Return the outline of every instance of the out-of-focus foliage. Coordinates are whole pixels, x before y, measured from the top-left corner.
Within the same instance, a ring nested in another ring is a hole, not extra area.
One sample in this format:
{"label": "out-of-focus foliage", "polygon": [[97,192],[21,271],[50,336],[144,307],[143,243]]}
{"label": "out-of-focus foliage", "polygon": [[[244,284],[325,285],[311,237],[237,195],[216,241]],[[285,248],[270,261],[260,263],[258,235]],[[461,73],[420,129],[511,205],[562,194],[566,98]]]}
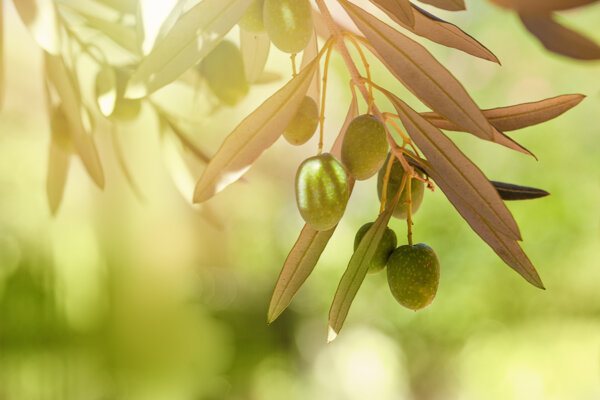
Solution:
{"label": "out-of-focus foliage", "polygon": [[[598,245],[600,241],[599,128],[595,121],[600,104],[597,64],[582,64],[543,52],[514,15],[482,3],[469,2],[472,13],[442,15],[477,36],[503,61],[502,74],[495,64],[475,60],[458,51],[431,47],[432,52],[459,78],[469,77],[467,89],[482,107],[521,103],[575,91],[589,96],[575,110],[557,120],[514,134],[525,147],[535,149],[541,163],[497,148],[490,158],[490,145],[459,133],[449,133],[491,179],[537,185],[553,194],[534,203],[512,203],[508,206],[518,218],[528,253],[543,274],[547,292],[536,291],[514,274],[471,232],[439,191],[429,193],[415,219],[415,240],[426,238],[441,260],[441,276],[439,296],[429,309],[416,313],[398,308],[382,275],[368,275],[356,298],[343,336],[326,346],[324,318],[353,248],[354,233],[377,208],[375,180],[355,188],[345,221],[339,226],[319,264],[287,311],[268,327],[264,318],[277,274],[303,223],[294,210],[293,178],[297,165],[313,151],[291,147],[279,139],[240,183],[228,189],[204,209],[194,209],[188,203],[202,167],[196,142],[213,151],[255,104],[277,89],[281,82],[253,87],[248,98],[233,108],[213,108],[205,90],[196,95],[190,87],[200,84],[195,75],[158,95],[153,106],[144,101],[138,118],[120,124],[117,134],[146,202],[140,203],[128,187],[110,134],[97,140],[107,180],[104,193],[91,183],[80,160],[72,156],[60,212],[52,219],[45,196],[51,133],[37,48],[8,1],[5,12],[6,94],[0,121],[0,399],[19,400],[102,398],[109,399],[366,399],[591,399],[600,397],[600,310]],[[338,131],[345,114],[349,96],[342,60],[334,55],[329,96],[335,106],[328,106],[327,130]],[[570,14],[568,19],[597,39],[598,5]],[[289,72],[288,56],[275,53],[267,68],[283,75]],[[115,45],[99,39],[96,45],[110,47],[109,57],[130,63]],[[82,58],[81,72],[93,83],[96,71]],[[155,108],[178,116],[177,121],[153,118]],[[87,107],[93,107],[94,86],[82,88]],[[385,85],[400,94],[405,90],[389,78]],[[373,75],[386,76],[373,58]],[[394,220],[392,227],[403,233],[405,223]]]}

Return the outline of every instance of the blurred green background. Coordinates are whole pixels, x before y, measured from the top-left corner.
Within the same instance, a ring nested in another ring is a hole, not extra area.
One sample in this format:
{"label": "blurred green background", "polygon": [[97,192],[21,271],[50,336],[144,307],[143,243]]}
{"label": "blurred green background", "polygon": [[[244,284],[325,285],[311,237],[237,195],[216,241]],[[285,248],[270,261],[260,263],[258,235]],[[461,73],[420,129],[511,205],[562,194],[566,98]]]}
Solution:
{"label": "blurred green background", "polygon": [[[513,272],[468,228],[439,190],[428,194],[415,220],[415,240],[429,244],[441,260],[441,281],[437,298],[429,308],[414,314],[398,305],[389,292],[384,274],[367,276],[338,340],[326,345],[327,313],[338,282],[351,255],[354,231],[375,218],[378,210],[374,179],[358,184],[342,222],[316,268],[287,311],[270,326],[266,325],[266,309],[279,271],[302,226],[294,201],[293,180],[298,163],[316,152],[317,139],[297,149],[280,140],[262,156],[243,181],[230,187],[200,208],[189,205],[192,185],[200,170],[185,170],[175,143],[161,139],[153,112],[146,104],[137,119],[117,127],[126,158],[145,199],[140,202],[132,193],[118,167],[107,126],[98,125],[96,135],[107,177],[106,189],[102,192],[93,185],[78,160],[71,169],[62,206],[56,217],[51,217],[45,196],[49,126],[43,91],[42,55],[9,4],[5,4],[5,98],[0,120],[0,400],[90,399],[199,400],[341,399],[420,400],[447,399],[577,399],[600,399],[600,124],[600,64],[575,62],[546,52],[522,27],[515,15],[480,1],[470,1],[468,13],[435,13],[454,22],[490,48],[501,59],[502,67],[453,50],[426,45],[464,84],[482,108],[532,101],[567,93],[581,93],[588,96],[577,108],[546,124],[516,132],[512,136],[536,154],[540,162],[460,133],[449,133],[491,179],[545,188],[553,195],[539,200],[508,204],[523,231],[524,246],[548,289],[538,291]],[[237,107],[208,110],[206,96],[177,84],[157,94],[158,101],[176,111],[196,142],[212,154],[231,129],[254,107],[282,83],[253,87],[249,96]],[[335,55],[327,110],[326,147],[331,146],[344,117],[350,97],[342,61]],[[567,23],[599,40],[600,4],[564,14]],[[289,75],[288,57],[273,49],[267,70]],[[376,81],[403,95],[407,92],[377,65],[372,66]],[[391,224],[403,241],[406,223],[396,220]]]}

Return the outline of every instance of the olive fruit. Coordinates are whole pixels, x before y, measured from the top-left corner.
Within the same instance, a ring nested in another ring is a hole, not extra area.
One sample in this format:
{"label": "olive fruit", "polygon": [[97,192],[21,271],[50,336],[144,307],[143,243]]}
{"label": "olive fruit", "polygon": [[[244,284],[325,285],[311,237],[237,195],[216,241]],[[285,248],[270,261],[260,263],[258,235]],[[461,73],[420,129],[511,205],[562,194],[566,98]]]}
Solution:
{"label": "olive fruit", "polygon": [[343,140],[341,152],[341,158],[343,163],[347,169],[349,174],[358,180],[364,180],[369,178],[375,174],[381,167],[385,160],[388,150],[385,128],[381,120],[376,117],[369,115],[361,115],[352,120],[347,129]]}
{"label": "olive fruit", "polygon": [[440,276],[440,268],[439,261],[434,251],[428,246],[424,244],[417,244],[415,245],[403,245],[394,250],[387,262],[387,277],[389,286],[392,293],[396,300],[402,305],[415,311],[423,308],[429,305],[433,300],[436,294],[438,288]]}
{"label": "olive fruit", "polygon": [[297,172],[295,183],[297,204],[302,217],[313,229],[321,231],[330,229],[337,224],[343,215],[348,201],[349,193],[348,182],[345,170],[339,161],[329,153],[324,153],[307,159],[301,163]]}
{"label": "olive fruit", "polygon": [[249,91],[249,86],[245,72],[242,56],[240,51],[235,44],[227,40],[223,40],[201,61],[199,68],[201,73],[206,80],[210,89],[219,100],[226,105],[233,106],[239,102]]}
{"label": "olive fruit", "polygon": [[[394,158],[387,187],[387,200],[390,201],[394,198],[401,185],[404,173],[404,169],[396,157]],[[411,214],[417,212],[422,202],[425,188],[423,181],[412,178],[411,185]],[[407,203],[408,199],[407,183],[403,191],[400,199],[393,212],[393,216],[400,219],[407,219],[408,207]],[[377,189],[379,198],[381,201],[384,180],[390,154],[378,174]],[[418,171],[419,176],[423,175]]]}
{"label": "olive fruit", "polygon": [[[370,264],[368,272],[371,273],[376,273],[384,269],[389,257],[396,247],[397,243],[397,239],[394,231],[387,226],[380,241],[377,246],[375,253]],[[364,225],[357,231],[354,243],[354,252],[359,247],[360,242],[373,223],[372,222]]]}
{"label": "olive fruit", "polygon": [[281,50],[288,53],[297,53],[303,50],[307,45],[313,32],[312,10],[309,0],[265,0],[263,11],[263,22],[270,39],[275,46]]}
{"label": "olive fruit", "polygon": [[265,29],[263,21],[263,12],[264,0],[254,0],[249,7],[238,23],[239,26],[246,31],[254,33],[259,33],[264,31]]}
{"label": "olive fruit", "polygon": [[316,103],[310,96],[305,96],[294,117],[287,127],[283,134],[284,138],[290,143],[294,145],[301,145],[308,141],[313,135],[318,125],[319,119],[319,111]]}

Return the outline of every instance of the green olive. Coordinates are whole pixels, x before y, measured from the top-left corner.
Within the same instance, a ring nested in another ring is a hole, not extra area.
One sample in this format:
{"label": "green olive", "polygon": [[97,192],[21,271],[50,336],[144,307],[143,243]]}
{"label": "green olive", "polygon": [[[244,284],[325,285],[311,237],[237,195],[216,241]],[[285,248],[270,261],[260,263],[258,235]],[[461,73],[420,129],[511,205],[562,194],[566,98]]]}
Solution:
{"label": "green olive", "polygon": [[254,0],[238,23],[239,26],[246,31],[254,33],[260,33],[265,31],[265,27],[263,21],[263,12],[264,0]]}
{"label": "green olive", "polygon": [[308,0],[264,0],[263,19],[265,29],[274,45],[281,50],[288,53],[297,53],[302,51],[307,45],[313,33],[312,8]]}
{"label": "green olive", "polygon": [[249,92],[249,86],[245,72],[242,56],[240,51],[236,45],[230,41],[226,40],[222,40],[203,60],[200,64],[199,68],[213,94],[223,103],[229,106],[233,106],[239,102]]}
{"label": "green olive", "polygon": [[313,135],[319,123],[319,111],[316,103],[310,96],[305,96],[294,117],[287,127],[283,134],[284,138],[290,143],[294,145],[301,145],[308,141]]}
{"label": "green olive", "polygon": [[[394,157],[387,188],[387,201],[391,201],[395,196],[401,185],[404,173],[404,169],[398,159]],[[411,210],[412,214],[416,213],[420,207],[423,199],[425,187],[423,181],[413,178],[411,179]],[[407,219],[408,207],[407,203],[408,199],[407,183],[404,188],[399,202],[393,211],[393,216],[400,219]],[[389,154],[388,157],[380,170],[378,174],[377,187],[378,197],[381,201],[384,179],[389,158]],[[419,173],[420,177],[423,174]]]}
{"label": "green olive", "polygon": [[354,119],[349,125],[345,133],[341,151],[341,158],[343,163],[347,169],[349,174],[358,180],[364,180],[369,178],[375,174],[382,166],[386,158],[388,151],[388,146],[384,124],[376,117],[369,115],[361,115]]}
{"label": "green olive", "polygon": [[396,300],[402,305],[415,311],[423,308],[431,304],[436,294],[439,285],[440,273],[440,268],[439,261],[434,251],[428,246],[424,244],[417,244],[412,246],[408,245],[401,246],[394,250],[388,260],[387,267],[387,277],[389,286],[392,293]]}
{"label": "green olive", "polygon": [[295,182],[297,204],[302,217],[313,229],[321,231],[331,229],[339,222],[345,211],[349,195],[349,190],[346,172],[340,162],[332,154],[324,153],[304,160],[298,169]]}
{"label": "green olive", "polygon": [[[396,233],[387,226],[378,245],[368,270],[369,273],[377,273],[384,269],[389,257],[396,247],[397,243]],[[362,239],[372,225],[374,224],[372,222],[364,225],[357,231],[354,243],[354,250],[356,251]]]}

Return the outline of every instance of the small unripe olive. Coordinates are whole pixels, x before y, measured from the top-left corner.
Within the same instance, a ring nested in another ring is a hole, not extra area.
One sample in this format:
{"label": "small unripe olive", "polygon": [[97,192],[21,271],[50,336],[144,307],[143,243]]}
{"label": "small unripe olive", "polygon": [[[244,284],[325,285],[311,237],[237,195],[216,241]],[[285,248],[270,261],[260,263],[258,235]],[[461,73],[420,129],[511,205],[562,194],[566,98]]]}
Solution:
{"label": "small unripe olive", "polygon": [[433,300],[435,296],[439,285],[440,273],[440,268],[439,261],[434,251],[428,246],[424,244],[417,244],[412,246],[408,245],[401,246],[394,250],[388,260],[387,267],[387,277],[389,286],[392,293],[396,300],[402,305],[415,311],[423,308],[429,305]]}
{"label": "small unripe olive", "polygon": [[[397,239],[394,231],[387,226],[378,245],[368,270],[369,273],[376,273],[384,269],[389,257],[396,247],[397,243]],[[356,251],[362,239],[372,225],[374,224],[372,222],[364,225],[357,231],[354,243],[354,250]]]}
{"label": "small unripe olive", "polygon": [[313,229],[321,231],[333,228],[340,220],[344,213],[348,201],[349,193],[347,175],[341,163],[332,155],[328,153],[325,153],[309,158],[302,162],[297,172],[295,183],[297,204],[302,217]]}
{"label": "small unripe olive", "polygon": [[319,111],[316,103],[310,96],[305,96],[294,117],[287,127],[283,134],[284,138],[290,143],[294,145],[301,145],[308,141],[313,135],[318,125],[319,119]]}
{"label": "small unripe olive", "polygon": [[265,29],[263,21],[263,12],[264,0],[254,0],[238,23],[239,26],[246,31],[254,33],[259,33],[264,31]]}
{"label": "small unripe olive", "polygon": [[369,178],[375,174],[381,167],[385,161],[388,150],[385,128],[382,122],[376,117],[369,115],[361,115],[354,119],[349,125],[345,133],[341,151],[341,158],[343,163],[347,169],[349,174],[358,180],[364,180]]}
{"label": "small unripe olive", "polygon": [[226,40],[222,40],[201,62],[199,68],[213,94],[223,103],[230,106],[237,104],[249,92],[249,86],[245,72],[242,56],[240,51],[236,45],[230,41]]}
{"label": "small unripe olive", "polygon": [[263,19],[266,32],[274,45],[282,51],[290,53],[297,53],[302,51],[307,45],[313,32],[312,10],[309,0],[264,0]]}
{"label": "small unripe olive", "polygon": [[[394,197],[399,189],[402,181],[405,170],[395,156],[394,158],[387,187],[387,201],[391,201]],[[425,188],[423,181],[413,178],[411,184],[411,213],[413,214],[417,212],[422,202]],[[393,212],[393,216],[400,219],[406,219],[408,211],[408,180],[404,188],[399,201]],[[388,157],[380,170],[378,174],[377,187],[378,197],[381,201],[384,180],[389,157]],[[419,171],[419,176],[423,176]]]}

